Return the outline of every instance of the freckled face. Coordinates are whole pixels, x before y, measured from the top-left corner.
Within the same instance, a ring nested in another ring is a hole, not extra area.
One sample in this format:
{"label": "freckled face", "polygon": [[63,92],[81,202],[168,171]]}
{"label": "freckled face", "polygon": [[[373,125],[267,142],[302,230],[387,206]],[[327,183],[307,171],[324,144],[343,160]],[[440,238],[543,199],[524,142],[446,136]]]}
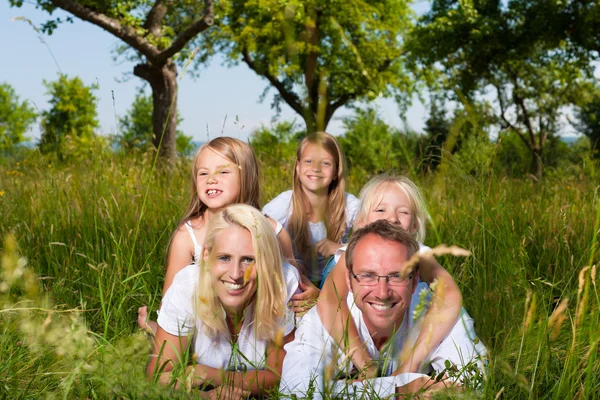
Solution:
{"label": "freckled face", "polygon": [[329,153],[321,146],[311,143],[307,143],[302,150],[301,157],[296,163],[296,172],[304,189],[318,194],[327,193],[330,185],[336,174],[336,169],[333,156]]}
{"label": "freckled face", "polygon": [[228,315],[236,315],[242,312],[252,300],[257,288],[257,274],[255,266],[255,254],[252,244],[252,234],[246,229],[233,225],[221,231],[216,237],[214,247],[210,255],[206,248],[204,252],[204,260],[210,259],[210,271],[216,294]]}
{"label": "freckled face", "polygon": [[236,202],[240,191],[240,174],[238,166],[220,155],[209,148],[205,148],[198,157],[197,162],[197,170],[196,181],[197,193],[201,201],[210,209],[216,210]]}
{"label": "freckled face", "polygon": [[408,196],[397,184],[387,184],[381,190],[381,198],[379,202],[375,202],[373,209],[368,212],[365,225],[367,225],[380,219],[384,219],[395,225],[398,225],[411,234],[417,230],[416,220],[413,217],[411,205]]}

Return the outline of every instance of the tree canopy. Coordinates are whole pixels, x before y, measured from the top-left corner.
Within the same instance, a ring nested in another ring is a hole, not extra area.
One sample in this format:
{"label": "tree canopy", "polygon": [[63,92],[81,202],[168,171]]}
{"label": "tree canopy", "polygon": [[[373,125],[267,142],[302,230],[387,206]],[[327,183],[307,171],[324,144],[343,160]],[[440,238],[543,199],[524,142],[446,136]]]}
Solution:
{"label": "tree canopy", "polygon": [[11,85],[3,82],[0,86],[0,152],[6,151],[11,149],[15,146],[27,140],[25,134],[36,118],[36,114],[32,107],[25,101],[21,102]]}
{"label": "tree canopy", "polygon": [[305,120],[307,132],[325,129],[333,114],[341,107],[360,101],[372,100],[380,96],[394,96],[407,100],[414,87],[414,80],[404,62],[403,41],[412,25],[412,14],[409,0],[379,0],[366,2],[361,0],[304,1],[294,0],[263,0],[259,1],[226,0],[219,2],[218,15],[219,28],[213,32],[211,39],[216,49],[222,51],[233,64],[241,62],[268,81],[269,85],[264,94],[272,87],[276,90],[273,106],[278,112],[282,103],[286,103]]}
{"label": "tree canopy", "polygon": [[[128,57],[137,61],[133,73],[150,84],[152,90],[153,106],[153,143],[159,150],[159,154],[167,159],[174,159],[176,154],[177,90],[177,62],[184,63],[186,59],[193,51],[193,44],[198,34],[213,24],[213,0],[194,1],[140,0],[109,1],[103,0],[35,0],[36,6],[51,14],[57,9],[61,9],[80,19],[98,26],[122,41],[135,52]],[[64,21],[57,17],[52,18],[42,25],[41,31],[50,34]],[[11,6],[21,7],[23,0],[9,0]],[[66,21],[73,21],[70,16]]]}

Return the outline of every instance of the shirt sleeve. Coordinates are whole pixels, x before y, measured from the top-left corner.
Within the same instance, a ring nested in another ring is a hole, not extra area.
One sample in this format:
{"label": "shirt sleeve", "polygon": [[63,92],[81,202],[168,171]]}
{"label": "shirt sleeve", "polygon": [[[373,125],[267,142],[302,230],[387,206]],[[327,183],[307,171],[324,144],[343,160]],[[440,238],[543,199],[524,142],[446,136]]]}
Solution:
{"label": "shirt sleeve", "polygon": [[326,365],[331,357],[327,357],[326,340],[328,336],[319,320],[315,306],[299,321],[296,331],[294,340],[283,347],[286,352],[283,364],[279,392],[290,395],[294,394],[300,398],[306,398],[321,399],[323,377],[318,373],[322,362]]}
{"label": "shirt sleeve", "polygon": [[430,363],[432,368],[438,373],[442,371],[446,368],[445,361],[447,360],[459,369],[458,370],[467,375],[472,375],[473,371],[466,371],[464,367],[471,363],[476,366],[476,370],[483,371],[487,362],[487,351],[484,345],[477,337],[475,333],[473,319],[463,310],[461,316],[449,334],[435,350],[431,354],[428,359],[423,363]]}
{"label": "shirt sleeve", "polygon": [[193,302],[195,289],[199,278],[199,267],[196,265],[189,265],[177,273],[174,278],[173,282],[163,298],[161,307],[157,322],[160,327],[168,333],[177,336],[186,336],[190,334],[195,325],[196,318],[194,314],[194,306]]}
{"label": "shirt sleeve", "polygon": [[287,191],[283,192],[273,199],[262,208],[262,213],[278,222],[285,228],[288,221],[291,209],[292,191]]}

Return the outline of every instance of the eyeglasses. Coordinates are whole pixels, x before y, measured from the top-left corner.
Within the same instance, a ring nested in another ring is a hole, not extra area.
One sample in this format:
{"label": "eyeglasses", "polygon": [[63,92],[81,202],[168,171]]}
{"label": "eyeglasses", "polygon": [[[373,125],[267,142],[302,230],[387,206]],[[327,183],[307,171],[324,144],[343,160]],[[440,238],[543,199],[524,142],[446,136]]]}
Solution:
{"label": "eyeglasses", "polygon": [[359,284],[363,286],[374,286],[378,284],[381,278],[385,278],[386,282],[391,286],[403,286],[408,285],[413,278],[413,271],[406,277],[399,273],[390,274],[381,276],[370,273],[357,274],[351,273],[355,280],[356,279]]}

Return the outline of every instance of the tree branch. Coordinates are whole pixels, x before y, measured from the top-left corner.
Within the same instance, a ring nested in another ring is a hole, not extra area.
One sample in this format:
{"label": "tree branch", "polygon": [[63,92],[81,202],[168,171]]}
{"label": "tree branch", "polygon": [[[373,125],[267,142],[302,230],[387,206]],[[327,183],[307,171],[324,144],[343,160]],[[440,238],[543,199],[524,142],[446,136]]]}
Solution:
{"label": "tree branch", "polygon": [[157,38],[161,36],[161,23],[165,16],[168,10],[167,6],[163,0],[156,0],[153,6],[149,12],[143,26],[150,34]]}
{"label": "tree branch", "polygon": [[304,109],[300,100],[297,95],[292,92],[288,91],[281,82],[279,82],[276,78],[266,71],[260,71],[252,59],[247,49],[245,48],[241,51],[244,61],[254,72],[267,78],[267,79],[278,91],[280,95],[287,104],[295,111],[300,115],[304,115]]}
{"label": "tree branch", "polygon": [[214,23],[214,7],[213,0],[204,0],[206,6],[203,16],[195,21],[186,29],[177,36],[170,46],[161,52],[155,60],[160,63],[165,61],[173,56],[183,49],[187,44],[192,39],[201,32],[209,28]]}
{"label": "tree branch", "polygon": [[500,108],[501,114],[501,118],[506,125],[506,127],[511,129],[516,132],[519,137],[529,149],[532,149],[532,145],[527,140],[525,136],[520,129],[511,123],[506,116],[506,110],[503,97],[502,91],[497,83],[493,83],[493,85],[497,91]]}
{"label": "tree branch", "polygon": [[153,59],[159,52],[157,48],[144,38],[136,34],[135,28],[121,25],[117,20],[106,15],[81,5],[77,2],[72,0],[50,0],[53,5],[70,13],[83,20],[98,26],[112,34],[126,43],[138,51],[149,59]]}

